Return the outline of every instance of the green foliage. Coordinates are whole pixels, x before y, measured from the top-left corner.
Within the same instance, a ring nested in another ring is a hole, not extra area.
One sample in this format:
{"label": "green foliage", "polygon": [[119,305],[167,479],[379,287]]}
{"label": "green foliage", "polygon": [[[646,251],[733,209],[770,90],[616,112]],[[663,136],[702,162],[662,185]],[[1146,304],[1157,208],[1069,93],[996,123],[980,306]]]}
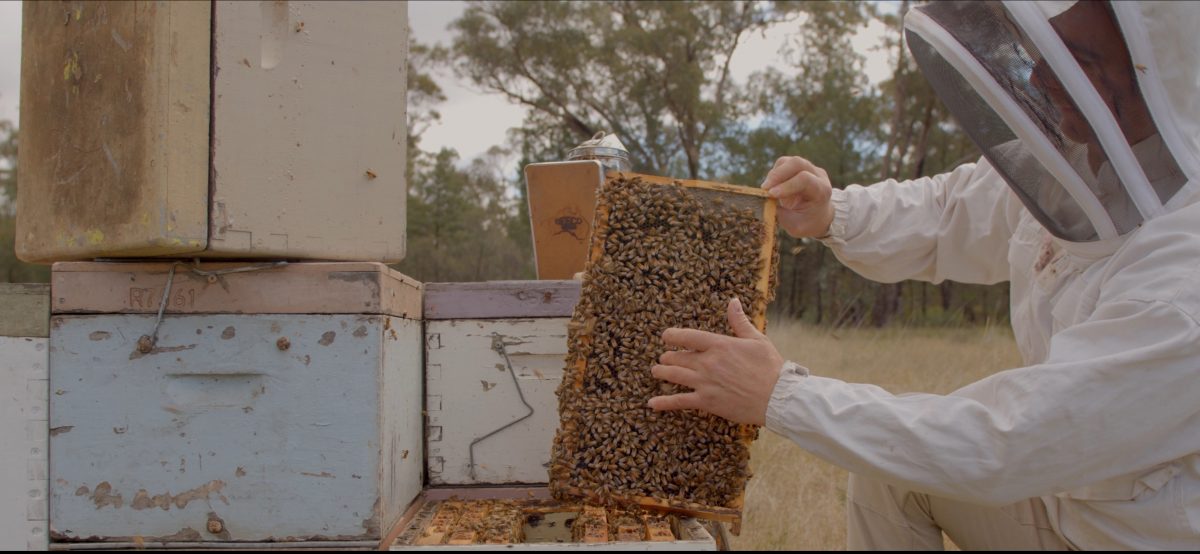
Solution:
{"label": "green foliage", "polygon": [[[629,149],[635,169],[644,173],[715,180],[757,187],[778,156],[802,155],[828,171],[835,187],[936,174],[978,157],[978,152],[949,116],[912,63],[902,42],[899,11],[880,4],[856,2],[741,1],[471,2],[451,27],[455,37],[448,48],[411,43],[408,79],[408,255],[397,268],[426,282],[535,278],[524,176],[501,168],[501,161],[516,156],[520,164],[564,159],[568,149],[601,130],[616,133]],[[1007,319],[1008,286],[979,287],[948,283],[875,284],[855,275],[816,242],[781,236],[781,268],[775,313],[832,326],[945,325],[992,322]],[[441,118],[438,107],[446,98],[433,73],[449,67],[483,90],[499,93],[527,109],[522,125],[509,131],[507,150],[498,146],[481,158],[464,162],[452,148],[430,153],[421,149],[421,134]],[[736,50],[750,35],[778,25],[794,30],[784,50],[787,68],[762,71],[743,83],[731,78],[730,63]],[[19,263],[12,254],[14,227],[11,201],[0,200],[0,280],[46,281],[47,268]],[[863,59],[850,40],[872,21],[887,27],[885,44],[871,56],[888,56],[892,77],[875,87],[865,79]],[[16,128],[0,121],[0,196],[15,199]]]}
{"label": "green foliage", "polygon": [[16,221],[15,203],[17,187],[17,156],[18,140],[17,129],[8,120],[0,120],[0,282],[49,282],[49,267],[24,263],[15,256]]}
{"label": "green foliage", "polygon": [[734,83],[729,77],[729,63],[740,39],[784,15],[763,2],[549,2],[472,2],[453,26],[456,33],[453,46],[457,71],[480,87],[500,93],[530,110],[519,138],[534,142],[522,147],[542,160],[560,159],[563,147],[576,144],[602,130],[616,133],[630,151],[634,167],[643,172],[699,178],[704,172],[708,151],[723,125],[732,120]]}
{"label": "green foliage", "polygon": [[[452,150],[444,149],[433,155],[428,168],[418,170],[413,181],[409,183],[408,212],[408,239],[406,259],[396,267],[419,280],[433,282],[460,281],[476,281],[532,278],[532,262],[509,237],[508,233],[514,214],[505,199],[506,186],[489,158],[475,160],[466,170],[457,167],[458,155]],[[493,149],[492,158],[501,156],[503,152]]]}

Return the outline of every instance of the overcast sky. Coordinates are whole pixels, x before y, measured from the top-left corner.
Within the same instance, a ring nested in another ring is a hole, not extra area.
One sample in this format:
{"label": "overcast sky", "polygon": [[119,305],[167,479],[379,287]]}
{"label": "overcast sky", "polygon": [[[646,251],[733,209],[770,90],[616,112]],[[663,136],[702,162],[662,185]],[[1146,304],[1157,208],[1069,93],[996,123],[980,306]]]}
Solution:
{"label": "overcast sky", "polygon": [[19,93],[20,46],[21,40],[21,2],[10,0],[2,0],[0,4],[0,121],[5,119],[15,122],[19,119],[17,105]]}
{"label": "overcast sky", "polygon": [[[447,72],[436,77],[448,97],[438,108],[442,115],[441,123],[430,128],[422,138],[422,148],[434,150],[444,147],[456,148],[464,162],[483,153],[491,146],[504,143],[507,129],[519,125],[524,111],[497,95],[485,93],[457,80]],[[20,1],[0,0],[0,118],[18,122],[18,105],[21,33]],[[793,26],[777,26],[766,33],[748,36],[736,52],[731,68],[733,77],[742,83],[752,73],[770,66],[782,67],[778,50],[789,35],[798,31]],[[462,12],[463,2],[439,1],[411,1],[409,5],[410,24],[416,39],[424,43],[449,43],[449,35],[446,26]],[[860,35],[856,41],[859,51],[867,55],[867,73],[874,83],[887,75],[887,56],[881,53],[868,51],[878,42],[882,29],[875,27]],[[564,151],[575,145],[563,145]]]}

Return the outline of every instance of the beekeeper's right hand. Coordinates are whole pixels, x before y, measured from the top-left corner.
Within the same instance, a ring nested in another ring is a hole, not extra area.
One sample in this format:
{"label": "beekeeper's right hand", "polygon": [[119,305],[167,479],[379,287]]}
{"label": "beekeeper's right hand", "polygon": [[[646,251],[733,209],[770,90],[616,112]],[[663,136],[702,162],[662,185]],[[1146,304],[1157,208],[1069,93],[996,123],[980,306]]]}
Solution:
{"label": "beekeeper's right hand", "polygon": [[780,226],[790,235],[797,238],[806,237],[821,237],[826,235],[834,218],[834,209],[831,202],[832,186],[825,170],[816,166],[804,158],[797,156],[786,156],[778,159],[761,186],[779,203],[778,220]]}

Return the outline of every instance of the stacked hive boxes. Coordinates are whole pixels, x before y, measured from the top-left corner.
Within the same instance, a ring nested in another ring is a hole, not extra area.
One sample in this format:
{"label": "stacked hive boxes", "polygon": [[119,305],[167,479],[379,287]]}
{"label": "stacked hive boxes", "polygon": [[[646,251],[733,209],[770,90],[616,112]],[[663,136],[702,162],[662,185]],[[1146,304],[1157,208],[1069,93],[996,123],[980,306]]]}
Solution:
{"label": "stacked hive boxes", "polygon": [[0,523],[0,550],[45,550],[47,546],[47,392],[48,366],[47,330],[49,298],[49,286],[0,283],[0,446]]}
{"label": "stacked hive boxes", "polygon": [[[406,3],[219,2],[31,3],[24,5],[17,253],[25,260],[54,264],[49,370],[50,547],[82,542],[121,546],[203,546],[223,543],[372,548],[420,490],[422,469],[420,284],[379,264],[401,260],[405,251]],[[158,258],[158,262],[116,261],[123,258]]]}

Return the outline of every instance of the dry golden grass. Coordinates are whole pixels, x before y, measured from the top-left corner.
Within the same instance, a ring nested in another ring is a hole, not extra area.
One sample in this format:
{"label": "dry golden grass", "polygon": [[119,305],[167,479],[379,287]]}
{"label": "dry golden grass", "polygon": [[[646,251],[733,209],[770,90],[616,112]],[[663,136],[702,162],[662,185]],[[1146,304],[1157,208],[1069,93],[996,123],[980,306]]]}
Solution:
{"label": "dry golden grass", "polygon": [[[768,333],[784,356],[809,368],[814,374],[855,382],[868,382],[881,386],[894,393],[907,392],[947,393],[997,371],[1020,365],[1020,357],[1008,328],[847,330],[832,330],[785,323],[773,323]],[[732,548],[740,550],[845,550],[845,500],[847,472],[812,455],[766,429],[751,449],[751,463],[754,474],[747,487],[742,536],[732,538]]]}

